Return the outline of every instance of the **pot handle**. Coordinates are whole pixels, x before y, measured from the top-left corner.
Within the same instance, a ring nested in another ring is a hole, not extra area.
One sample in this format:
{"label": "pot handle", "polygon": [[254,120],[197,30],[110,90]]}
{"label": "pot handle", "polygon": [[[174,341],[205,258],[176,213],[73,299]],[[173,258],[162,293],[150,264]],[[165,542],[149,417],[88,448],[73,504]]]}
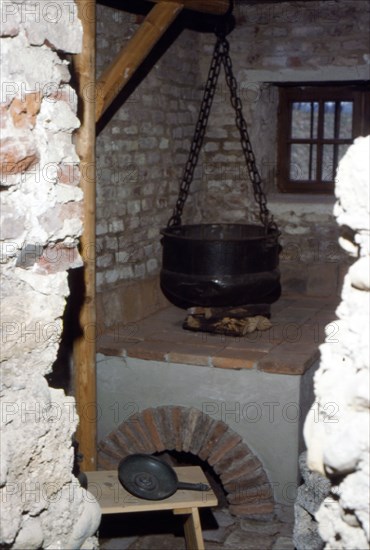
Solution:
{"label": "pot handle", "polygon": [[202,491],[209,491],[210,489],[209,485],[201,483],[178,482],[177,489],[189,490]]}

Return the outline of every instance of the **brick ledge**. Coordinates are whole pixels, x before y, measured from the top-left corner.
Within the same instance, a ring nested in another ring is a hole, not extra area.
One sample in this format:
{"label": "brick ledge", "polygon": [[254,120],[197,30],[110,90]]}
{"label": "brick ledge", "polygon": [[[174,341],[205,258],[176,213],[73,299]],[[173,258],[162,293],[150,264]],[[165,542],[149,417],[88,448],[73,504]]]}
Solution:
{"label": "brick ledge", "polygon": [[267,331],[253,333],[242,338],[186,331],[181,326],[186,314],[183,310],[170,306],[138,322],[127,325],[118,325],[108,333],[102,335],[98,338],[97,347],[98,352],[110,356],[128,357],[146,360],[237,370],[252,369],[278,374],[301,375],[310,368],[319,357],[319,346],[325,339],[324,327],[329,323],[335,323],[335,305],[326,299],[308,298],[285,298],[272,305],[272,328]]}

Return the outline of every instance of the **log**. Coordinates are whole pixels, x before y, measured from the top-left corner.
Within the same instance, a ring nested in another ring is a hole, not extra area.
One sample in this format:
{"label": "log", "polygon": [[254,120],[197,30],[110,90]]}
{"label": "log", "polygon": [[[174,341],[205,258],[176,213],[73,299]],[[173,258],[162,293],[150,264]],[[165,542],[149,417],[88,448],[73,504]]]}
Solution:
{"label": "log", "polygon": [[221,319],[208,318],[197,315],[188,315],[183,324],[183,328],[187,330],[194,331],[207,332],[225,335],[226,336],[235,336],[240,337],[245,336],[257,330],[262,331],[269,330],[272,325],[269,319],[265,316],[259,315],[241,318],[228,316]]}
{"label": "log", "polygon": [[79,418],[79,423],[76,435],[83,458],[81,469],[87,471],[96,470],[96,344],[93,332],[96,327],[95,292],[95,187],[95,103],[91,97],[87,97],[83,90],[95,89],[95,1],[87,0],[77,0],[78,13],[83,25],[83,41],[82,52],[74,56],[73,62],[77,83],[78,96],[81,103],[81,125],[76,135],[76,149],[80,158],[81,168],[81,187],[84,193],[84,227],[81,239],[81,248],[84,265],[83,279],[84,285],[84,297],[79,316],[79,322],[82,334],[75,339],[73,352],[74,366],[74,390]]}
{"label": "log", "polygon": [[207,319],[218,320],[228,316],[238,319],[240,319],[251,316],[262,315],[268,318],[270,317],[271,308],[270,304],[251,304],[251,305],[232,307],[206,307],[196,306],[187,309],[187,313],[190,315]]}
{"label": "log", "polygon": [[165,1],[157,4],[153,7],[135,34],[123,48],[99,79],[97,83],[96,117],[97,122],[103,114],[127,83],[158,41],[181,11],[183,7],[182,3]]}

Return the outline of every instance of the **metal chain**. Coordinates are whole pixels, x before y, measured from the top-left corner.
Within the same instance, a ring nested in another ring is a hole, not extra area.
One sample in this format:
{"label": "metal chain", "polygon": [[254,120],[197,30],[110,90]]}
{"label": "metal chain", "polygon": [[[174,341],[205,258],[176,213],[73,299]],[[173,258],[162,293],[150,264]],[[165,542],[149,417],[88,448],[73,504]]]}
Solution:
{"label": "metal chain", "polygon": [[255,201],[259,206],[259,217],[266,230],[271,229],[278,229],[267,207],[267,199],[261,185],[261,178],[257,166],[255,156],[253,152],[245,120],[242,111],[242,105],[237,93],[237,83],[232,70],[232,64],[229,52],[229,44],[223,31],[217,34],[217,40],[214,50],[211,64],[195,130],[188,158],[180,186],[178,197],[173,214],[169,220],[167,226],[181,225],[181,219],[183,208],[188,196],[190,186],[198,160],[206,129],[210,111],[216,89],[220,69],[222,61],[225,71],[226,81],[230,91],[230,100],[236,114],[235,119],[240,134],[241,144],[250,178],[252,183]]}
{"label": "metal chain", "polygon": [[182,180],[180,186],[178,198],[172,215],[168,222],[167,227],[181,225],[181,219],[183,208],[188,196],[190,185],[193,179],[194,171],[197,164],[206,129],[210,111],[215,93],[219,74],[221,66],[221,55],[222,41],[219,37],[215,46],[201,105],[191,145],[190,152],[185,167]]}
{"label": "metal chain", "polygon": [[235,112],[235,121],[240,134],[241,144],[249,175],[253,188],[254,198],[259,207],[259,216],[260,220],[266,229],[271,228],[278,229],[267,207],[267,199],[262,187],[262,182],[249,136],[246,122],[243,115],[242,108],[242,104],[237,92],[237,82],[233,74],[232,63],[229,52],[229,43],[225,36],[221,36],[222,44],[222,60],[225,71],[226,80],[230,93],[230,100]]}

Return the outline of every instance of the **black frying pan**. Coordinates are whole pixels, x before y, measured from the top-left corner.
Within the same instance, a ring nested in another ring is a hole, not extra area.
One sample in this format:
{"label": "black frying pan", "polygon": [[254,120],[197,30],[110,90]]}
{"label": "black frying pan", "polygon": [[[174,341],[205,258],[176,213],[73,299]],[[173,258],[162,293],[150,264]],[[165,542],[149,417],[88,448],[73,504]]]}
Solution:
{"label": "black frying pan", "polygon": [[170,465],[151,455],[141,454],[132,454],[121,460],[118,467],[118,476],[121,483],[126,490],[133,495],[148,500],[159,500],[167,498],[176,492],[177,489],[181,489],[201,491],[206,491],[210,489],[209,485],[202,484],[179,482],[176,473]]}

